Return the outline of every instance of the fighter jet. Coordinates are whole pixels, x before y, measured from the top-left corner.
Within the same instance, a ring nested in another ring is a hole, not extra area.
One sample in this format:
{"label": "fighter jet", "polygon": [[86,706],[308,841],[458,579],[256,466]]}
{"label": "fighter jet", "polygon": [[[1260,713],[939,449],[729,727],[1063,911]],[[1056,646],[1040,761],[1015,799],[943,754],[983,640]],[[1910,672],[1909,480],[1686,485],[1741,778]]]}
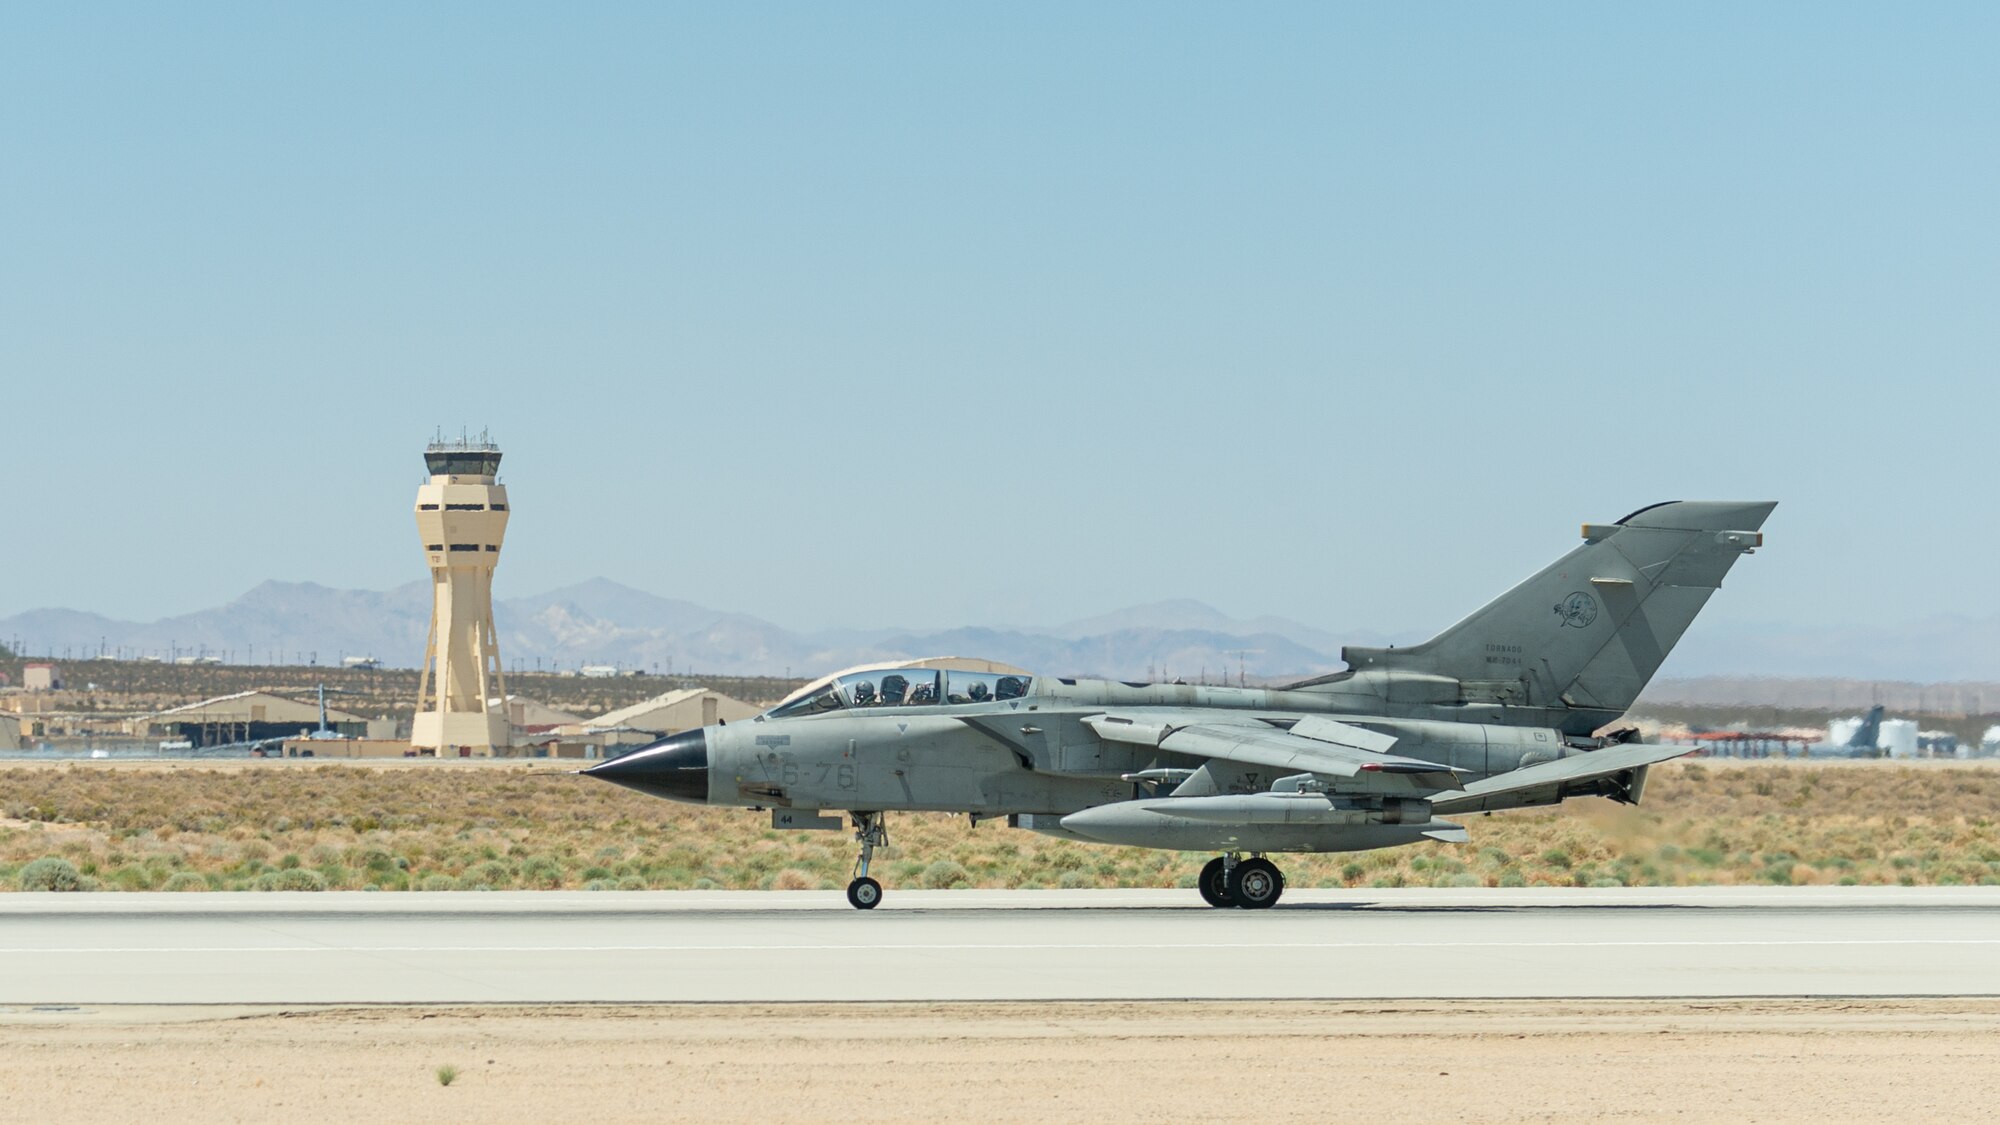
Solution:
{"label": "fighter jet", "polygon": [[949,811],[1075,841],[1219,853],[1199,874],[1198,892],[1210,906],[1260,909],[1278,903],[1286,882],[1269,854],[1354,851],[1470,837],[1451,815],[1553,804],[1584,795],[1637,804],[1650,765],[1688,752],[1686,747],[1641,744],[1632,730],[1611,731],[1739,558],[1759,547],[1772,502],[1667,502],[1639,510],[1612,524],[1584,524],[1581,545],[1430,641],[1403,648],[1344,648],[1345,670],[1272,689],[1042,677],[988,661],[946,658],[854,668],[814,681],[753,720],[682,732],[583,771],[606,781],[677,801],[770,810],[774,828],[841,830],[843,810],[860,846],[847,900],[864,911],[882,901],[882,886],[868,872],[891,811]]}

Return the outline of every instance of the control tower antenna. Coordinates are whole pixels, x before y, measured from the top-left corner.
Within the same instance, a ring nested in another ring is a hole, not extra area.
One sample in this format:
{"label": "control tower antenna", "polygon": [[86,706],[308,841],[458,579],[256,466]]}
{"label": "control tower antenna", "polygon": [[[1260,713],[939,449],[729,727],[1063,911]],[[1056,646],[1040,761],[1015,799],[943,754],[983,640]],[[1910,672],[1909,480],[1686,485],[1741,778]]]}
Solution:
{"label": "control tower antenna", "polygon": [[443,439],[441,433],[424,451],[430,479],[419,487],[415,515],[432,578],[433,609],[412,736],[413,745],[441,756],[487,756],[510,743],[505,685],[493,615],[491,585],[509,515],[506,489],[496,481],[502,451],[482,433],[479,438]]}

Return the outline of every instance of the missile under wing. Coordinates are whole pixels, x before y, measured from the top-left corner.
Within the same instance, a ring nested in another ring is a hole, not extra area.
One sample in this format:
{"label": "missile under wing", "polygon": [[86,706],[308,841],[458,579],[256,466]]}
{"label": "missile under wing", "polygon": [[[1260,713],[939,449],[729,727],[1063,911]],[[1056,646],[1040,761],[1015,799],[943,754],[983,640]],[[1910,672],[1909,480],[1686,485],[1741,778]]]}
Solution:
{"label": "missile under wing", "polygon": [[874,850],[886,842],[889,811],[948,811],[1081,841],[1219,852],[1201,874],[1199,892],[1211,905],[1261,908],[1277,902],[1285,882],[1269,853],[1363,850],[1431,840],[1464,841],[1469,832],[1445,817],[1599,796],[1636,804],[1650,765],[1686,751],[1597,734],[1623,715],[1738,559],[1760,547],[1770,502],[1673,502],[1646,507],[1612,524],[1584,524],[1582,544],[1430,641],[1407,648],[1346,648],[1347,670],[1273,689],[1052,678],[980,659],[944,658],[852,668],[811,683],[754,720],[684,732],[585,771],[605,780],[671,799],[770,810],[775,828],[854,830],[860,847],[849,902],[868,909],[882,898],[869,870]]}

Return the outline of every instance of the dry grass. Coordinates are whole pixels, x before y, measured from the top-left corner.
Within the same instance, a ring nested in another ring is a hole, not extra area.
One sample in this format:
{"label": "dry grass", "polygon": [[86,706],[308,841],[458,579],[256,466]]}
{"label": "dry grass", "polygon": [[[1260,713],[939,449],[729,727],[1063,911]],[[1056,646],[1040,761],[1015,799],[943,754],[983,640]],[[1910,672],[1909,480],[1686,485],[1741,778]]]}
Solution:
{"label": "dry grass", "polygon": [[[47,856],[73,863],[87,890],[834,888],[845,884],[854,854],[846,833],[772,831],[762,813],[674,805],[548,768],[423,766],[196,769],[11,768],[0,776],[0,888],[19,889],[25,866]],[[1293,886],[1670,885],[1766,883],[1989,884],[2000,882],[2000,771],[1970,765],[1674,763],[1656,770],[1643,808],[1632,809],[1596,800],[1471,818],[1472,845],[1436,844],[1366,853],[1282,857]],[[1005,887],[1188,887],[1207,855],[1082,845],[946,815],[892,815],[892,847],[878,854],[877,874],[889,885]]]}

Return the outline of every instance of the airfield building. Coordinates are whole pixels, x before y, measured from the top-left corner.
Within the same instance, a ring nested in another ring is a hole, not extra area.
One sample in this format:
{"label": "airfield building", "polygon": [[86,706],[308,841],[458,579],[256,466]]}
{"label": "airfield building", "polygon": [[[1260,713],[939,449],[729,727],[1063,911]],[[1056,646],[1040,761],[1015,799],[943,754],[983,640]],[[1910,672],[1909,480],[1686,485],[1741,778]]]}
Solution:
{"label": "airfield building", "polygon": [[686,688],[668,692],[644,701],[597,716],[581,726],[578,732],[601,737],[608,753],[611,748],[643,744],[673,733],[726,722],[747,720],[760,712],[759,708],[706,688]]}
{"label": "airfield building", "polygon": [[[172,708],[133,720],[130,734],[170,742],[185,742],[197,747],[280,739],[318,729],[320,713],[317,701],[299,701],[260,691],[245,691]],[[394,737],[394,719],[372,719],[331,708],[325,713],[329,730],[345,738]]]}

